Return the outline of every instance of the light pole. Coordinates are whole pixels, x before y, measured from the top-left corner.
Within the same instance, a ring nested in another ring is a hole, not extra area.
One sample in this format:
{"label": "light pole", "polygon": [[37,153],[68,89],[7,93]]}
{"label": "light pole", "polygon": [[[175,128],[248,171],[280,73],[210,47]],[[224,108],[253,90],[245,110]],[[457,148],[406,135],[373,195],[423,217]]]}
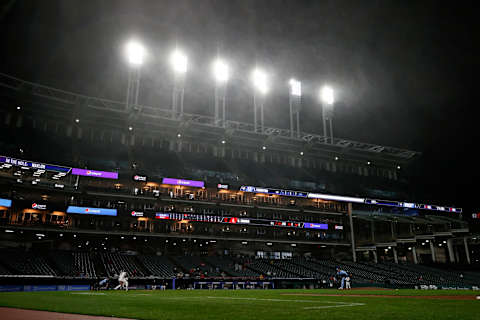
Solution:
{"label": "light pole", "polygon": [[[254,97],[253,95],[254,101],[254,132],[257,132],[257,110],[260,109],[260,113],[261,133],[265,132],[264,131],[264,98],[267,92],[268,92],[267,77],[263,70],[257,68],[253,70],[252,75],[252,80],[254,87]],[[257,97],[257,92],[259,94]]]}
{"label": "light pole", "polygon": [[145,53],[145,48],[138,42],[133,40],[128,42],[126,46],[126,52],[127,60],[130,66],[127,88],[126,101],[125,109],[128,111],[138,106],[138,100],[140,80],[140,73],[141,67],[144,61]]}
{"label": "light pole", "polygon": [[300,125],[299,114],[301,107],[301,82],[296,80],[292,78],[289,82],[290,86],[289,105],[290,103],[290,135],[293,139],[295,133],[294,122],[294,116],[296,116],[296,122],[297,138],[301,137],[300,136]]}
{"label": "light pole", "polygon": [[323,127],[324,135],[326,139],[326,142],[328,142],[327,131],[327,118],[330,123],[330,132],[331,144],[335,143],[334,142],[333,137],[333,126],[332,121],[333,115],[334,93],[333,89],[328,86],[323,86],[320,92],[320,97],[322,104],[322,109]]}
{"label": "light pole", "polygon": [[184,110],[184,93],[185,75],[187,71],[188,59],[186,55],[179,49],[175,49],[172,53],[170,57],[170,61],[174,74],[174,86],[172,94],[172,106],[173,118],[175,119],[179,117],[182,118]]}
{"label": "light pole", "polygon": [[212,68],[215,81],[215,125],[218,126],[220,122],[220,103],[222,107],[222,116],[221,125],[224,129],[226,125],[226,91],[227,83],[229,79],[229,67],[222,59],[218,59],[214,61]]}

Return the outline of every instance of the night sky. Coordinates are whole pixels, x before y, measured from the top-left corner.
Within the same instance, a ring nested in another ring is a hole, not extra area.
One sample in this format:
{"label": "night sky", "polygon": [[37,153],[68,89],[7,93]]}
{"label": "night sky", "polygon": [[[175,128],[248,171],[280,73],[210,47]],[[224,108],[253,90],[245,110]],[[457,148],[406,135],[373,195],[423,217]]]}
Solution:
{"label": "night sky", "polygon": [[465,207],[467,214],[480,210],[480,198],[475,187],[478,176],[476,110],[474,67],[478,66],[476,12],[472,1],[319,1],[184,0],[166,1],[25,1],[3,0],[0,5],[0,31],[2,42],[0,71],[28,80],[84,94],[119,100],[125,99],[128,66],[124,54],[124,44],[131,38],[139,39],[147,48],[148,54],[142,74],[140,103],[165,108],[170,107],[172,76],[167,60],[170,52],[177,44],[189,57],[185,104],[186,112],[213,114],[213,82],[210,70],[212,60],[218,54],[229,62],[233,70],[228,96],[228,119],[252,122],[252,92],[248,76],[256,63],[270,74],[271,89],[265,107],[267,125],[288,127],[288,78],[295,77],[303,82],[302,130],[321,133],[321,111],[318,101],[318,88],[325,83],[331,84],[336,92],[334,136],[420,151],[424,154],[411,168],[412,193],[427,202]]}

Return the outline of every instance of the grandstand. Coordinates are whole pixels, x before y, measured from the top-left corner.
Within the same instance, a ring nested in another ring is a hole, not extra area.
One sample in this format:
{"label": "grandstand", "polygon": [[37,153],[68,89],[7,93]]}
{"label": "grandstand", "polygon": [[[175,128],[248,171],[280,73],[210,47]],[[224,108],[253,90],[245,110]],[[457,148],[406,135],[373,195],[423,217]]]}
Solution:
{"label": "grandstand", "polygon": [[[421,285],[456,287],[478,286],[480,281],[477,271],[480,237],[470,232],[468,225],[461,217],[462,209],[450,205],[417,203],[409,192],[408,169],[419,153],[413,151],[340,139],[330,142],[324,137],[303,132],[294,136],[287,130],[268,127],[261,133],[249,124],[228,120],[221,126],[208,116],[187,114],[177,118],[171,111],[142,106],[141,111],[125,109],[122,103],[70,93],[1,74],[0,79],[0,119],[2,123],[0,143],[0,281],[4,283],[48,281],[59,283],[92,283],[103,277],[114,278],[124,269],[134,284],[141,286],[157,281],[165,281],[171,287],[192,287],[196,281],[269,281],[277,287],[334,287],[337,266],[351,274],[354,285],[408,288]],[[131,124],[136,130],[125,130],[125,123]],[[21,111],[14,107],[21,103]]]}

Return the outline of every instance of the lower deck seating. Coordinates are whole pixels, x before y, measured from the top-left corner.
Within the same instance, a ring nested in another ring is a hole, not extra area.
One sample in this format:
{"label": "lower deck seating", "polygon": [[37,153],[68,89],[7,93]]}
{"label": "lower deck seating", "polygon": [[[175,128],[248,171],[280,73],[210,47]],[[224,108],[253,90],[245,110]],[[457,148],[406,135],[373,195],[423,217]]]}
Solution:
{"label": "lower deck seating", "polygon": [[474,271],[462,272],[458,270],[449,270],[447,265],[442,269],[431,266],[410,264],[385,262],[381,263],[341,261],[300,257],[294,257],[290,259],[261,259],[226,256],[180,256],[130,255],[118,253],[104,253],[75,251],[33,252],[11,249],[1,249],[0,277],[20,275],[66,277],[95,278],[106,273],[109,278],[119,274],[122,270],[127,272],[129,278],[153,277],[167,279],[178,276],[179,273],[189,277],[214,278],[220,277],[249,278],[279,278],[283,279],[304,278],[326,281],[335,276],[337,267],[348,272],[351,276],[353,283],[387,283],[400,287],[420,285],[455,286],[480,286],[480,274]]}

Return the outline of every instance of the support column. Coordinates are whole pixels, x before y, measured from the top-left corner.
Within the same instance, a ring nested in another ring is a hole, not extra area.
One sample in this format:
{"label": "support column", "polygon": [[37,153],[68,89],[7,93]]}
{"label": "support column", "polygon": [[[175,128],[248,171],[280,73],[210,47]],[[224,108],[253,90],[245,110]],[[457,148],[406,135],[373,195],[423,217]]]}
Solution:
{"label": "support column", "polygon": [[413,260],[414,264],[418,264],[417,254],[416,251],[416,247],[414,247],[416,246],[412,247],[412,252]]}
{"label": "support column", "polygon": [[350,227],[351,238],[352,256],[353,262],[357,262],[356,255],[355,238],[354,233],[354,229],[352,213],[352,203],[348,203],[348,212]]}
{"label": "support column", "polygon": [[373,221],[370,222],[371,228],[371,237],[372,243],[375,243],[375,222]]}
{"label": "support column", "polygon": [[394,261],[397,265],[398,264],[398,260],[397,249],[394,247],[392,247],[394,259]]}
{"label": "support column", "polygon": [[377,250],[375,249],[373,252],[374,261],[377,265],[378,261]]}
{"label": "support column", "polygon": [[464,244],[466,256],[467,262],[469,264],[471,264],[471,262],[469,250],[467,239],[465,236],[463,239],[464,240]]}
{"label": "support column", "polygon": [[449,239],[447,240],[447,244],[449,259],[450,263],[455,263],[455,257],[453,245],[453,239]]}
{"label": "support column", "polygon": [[432,262],[436,262],[435,246],[434,245],[432,240],[429,241],[429,242],[431,253]]}

